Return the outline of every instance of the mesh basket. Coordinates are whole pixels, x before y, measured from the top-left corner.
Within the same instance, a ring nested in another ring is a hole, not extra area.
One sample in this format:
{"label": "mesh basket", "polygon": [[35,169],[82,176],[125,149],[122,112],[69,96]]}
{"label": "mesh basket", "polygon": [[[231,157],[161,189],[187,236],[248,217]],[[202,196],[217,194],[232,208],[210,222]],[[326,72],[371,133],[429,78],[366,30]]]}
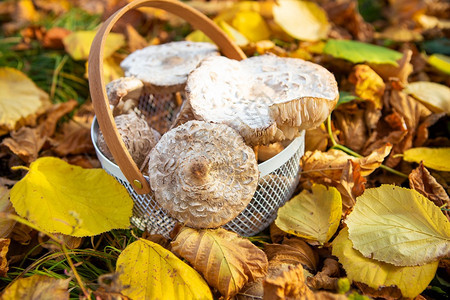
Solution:
{"label": "mesh basket", "polygon": [[[148,6],[163,9],[185,19],[195,27],[201,30],[217,44],[225,56],[235,59],[244,59],[245,55],[242,51],[216,24],[200,13],[182,2],[171,0],[135,0],[124,7],[106,20],[96,35],[91,48],[88,67],[90,91],[96,114],[96,118],[92,125],[91,134],[96,153],[103,168],[125,186],[134,201],[132,223],[139,228],[154,233],[161,234],[167,237],[177,222],[168,215],[152,197],[148,177],[143,175],[139,170],[126,149],[116,128],[105,90],[105,85],[102,73],[103,67],[103,49],[107,35],[117,20],[129,10],[142,6]],[[238,216],[223,227],[244,236],[254,235],[263,230],[275,219],[277,210],[291,197],[298,183],[299,177],[300,159],[304,152],[304,132],[300,136],[291,142],[282,152],[270,159],[258,165],[260,173],[260,177],[257,189],[250,203]],[[152,118],[157,117],[159,125],[163,124],[164,131],[169,127],[176,114],[177,108],[174,95],[157,95],[145,94],[140,97],[139,108],[152,124]],[[106,142],[117,163],[111,161],[103,155],[97,146],[97,138],[100,127]]]}

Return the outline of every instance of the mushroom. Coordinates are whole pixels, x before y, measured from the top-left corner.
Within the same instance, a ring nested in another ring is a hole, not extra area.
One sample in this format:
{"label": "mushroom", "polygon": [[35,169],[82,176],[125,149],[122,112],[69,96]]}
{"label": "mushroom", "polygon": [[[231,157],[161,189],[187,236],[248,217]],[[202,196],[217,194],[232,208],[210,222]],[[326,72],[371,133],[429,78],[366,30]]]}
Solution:
{"label": "mushroom", "polygon": [[228,222],[237,216],[247,206],[256,190],[258,184],[259,170],[253,150],[245,144],[243,139],[237,132],[227,125],[210,123],[194,120],[185,123],[165,133],[150,153],[148,168],[150,184],[156,200],[169,215],[188,226],[199,228],[212,228],[220,226]]}
{"label": "mushroom", "polygon": [[183,90],[189,73],[196,67],[201,60],[207,57],[220,55],[215,44],[184,41],[180,41],[157,45],[153,45],[136,51],[132,53],[123,60],[120,65],[124,71],[126,77],[134,77],[140,80],[144,83],[147,92],[154,93],[175,93]]}
{"label": "mushroom", "polygon": [[[127,114],[118,115],[114,118],[118,131],[121,136],[124,143],[132,158],[136,165],[142,169],[142,167],[150,151],[157,143],[160,138],[160,134],[155,130],[149,126],[147,122],[143,118],[139,117],[135,111],[131,111]],[[100,131],[97,138],[97,145],[100,151],[109,159],[114,162],[114,159],[104,139],[103,135]]]}
{"label": "mushroom", "polygon": [[272,143],[294,138],[299,135],[300,130],[316,127],[324,121],[334,107],[338,99],[338,89],[334,76],[324,68],[319,65],[296,58],[285,58],[267,54],[238,61],[232,60],[222,56],[205,58],[200,64],[189,76],[186,86],[187,97],[193,113],[198,120],[226,124],[238,131],[244,138],[247,144],[252,146]]}
{"label": "mushroom", "polygon": [[143,88],[144,84],[140,80],[133,77],[122,77],[112,81],[106,85],[106,90],[110,105],[113,107],[113,115],[116,116],[122,114],[127,114],[133,109],[138,106],[139,99],[142,93]]}
{"label": "mushroom", "polygon": [[279,142],[267,145],[262,145],[258,146],[258,160],[262,162],[263,162],[275,156],[284,150],[284,146]]}

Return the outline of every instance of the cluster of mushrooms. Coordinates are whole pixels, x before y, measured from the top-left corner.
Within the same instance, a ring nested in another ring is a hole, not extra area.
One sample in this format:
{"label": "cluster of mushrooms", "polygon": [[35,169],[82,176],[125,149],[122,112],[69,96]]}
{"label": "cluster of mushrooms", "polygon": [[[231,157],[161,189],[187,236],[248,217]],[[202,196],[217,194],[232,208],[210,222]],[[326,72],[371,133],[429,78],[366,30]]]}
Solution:
{"label": "cluster of mushrooms", "polygon": [[[283,145],[299,135],[302,130],[318,126],[325,120],[337,102],[338,96],[337,84],[332,74],[320,65],[294,58],[284,58],[266,54],[237,61],[221,56],[214,44],[182,41],[152,46],[133,52],[121,64],[126,76],[107,84],[107,91],[117,127],[134,161],[149,178],[154,198],[169,215],[188,226],[196,228],[214,228],[225,224],[237,216],[248,205],[258,186],[259,173],[256,149],[265,149],[275,153],[283,149]],[[151,108],[154,103],[161,106],[177,103],[181,106],[173,121],[166,126],[152,119]],[[97,143],[104,156],[114,161],[100,132]],[[264,159],[273,155],[260,152]]]}

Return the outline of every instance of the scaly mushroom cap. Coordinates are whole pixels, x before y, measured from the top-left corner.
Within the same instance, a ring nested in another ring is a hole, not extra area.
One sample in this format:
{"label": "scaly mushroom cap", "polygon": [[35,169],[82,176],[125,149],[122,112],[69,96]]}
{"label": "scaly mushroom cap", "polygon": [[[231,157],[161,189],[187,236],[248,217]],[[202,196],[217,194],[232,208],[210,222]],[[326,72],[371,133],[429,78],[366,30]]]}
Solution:
{"label": "scaly mushroom cap", "polygon": [[223,124],[215,124],[198,121],[189,121],[165,133],[150,153],[149,168],[149,177],[151,186],[154,192],[156,201],[173,217],[188,226],[196,228],[212,228],[220,226],[235,218],[248,204],[252,198],[257,188],[259,173],[255,155],[252,149],[245,144],[242,137],[233,129]]}
{"label": "scaly mushroom cap", "polygon": [[[119,133],[134,162],[135,162],[138,167],[142,167],[143,164],[150,151],[157,143],[160,138],[160,134],[157,131],[150,127],[146,121],[138,116],[133,110],[127,114],[118,115],[114,119]],[[106,157],[112,161],[114,161],[113,157],[105,142],[103,134],[100,131],[97,138],[97,145],[100,150]]]}
{"label": "scaly mushroom cap", "polygon": [[141,95],[143,90],[143,84],[140,80],[133,77],[122,77],[112,81],[106,85],[106,90],[110,105],[113,106],[113,115],[116,116],[122,114],[127,114],[137,106]]}
{"label": "scaly mushroom cap", "polygon": [[123,60],[120,65],[125,72],[125,76],[140,79],[152,93],[166,93],[175,92],[183,90],[188,75],[198,64],[203,59],[210,56],[217,56],[219,53],[216,46],[210,43],[203,43],[195,42],[182,41],[178,42],[174,42],[158,45],[150,46],[132,53]]}
{"label": "scaly mushroom cap", "polygon": [[268,54],[249,58],[241,61],[231,60],[225,57],[214,57],[206,58],[189,76],[186,86],[187,97],[190,103],[193,113],[198,120],[227,124],[239,132],[244,138],[247,144],[252,145],[268,144],[296,137],[301,130],[318,126],[326,119],[338,100],[338,89],[334,76],[324,68],[319,65],[296,58],[283,58]]}

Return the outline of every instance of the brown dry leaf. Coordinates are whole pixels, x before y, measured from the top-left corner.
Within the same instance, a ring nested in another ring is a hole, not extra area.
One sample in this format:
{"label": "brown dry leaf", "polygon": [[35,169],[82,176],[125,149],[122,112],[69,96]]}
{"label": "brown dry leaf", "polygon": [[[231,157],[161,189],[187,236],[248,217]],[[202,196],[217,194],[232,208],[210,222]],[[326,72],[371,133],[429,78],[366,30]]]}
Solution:
{"label": "brown dry leaf", "polygon": [[65,300],[69,299],[69,293],[68,288],[71,278],[63,279],[58,279],[42,275],[34,275],[30,277],[18,279],[5,289],[1,300],[30,299],[44,299]]}
{"label": "brown dry leaf", "polygon": [[263,277],[256,280],[256,281],[248,283],[240,290],[238,294],[237,293],[233,299],[234,300],[247,300],[262,299],[264,295],[263,281]]}
{"label": "brown dry leaf", "polygon": [[44,123],[42,124],[43,128],[42,134],[51,137],[55,133],[57,122],[65,115],[73,111],[78,104],[78,102],[72,99],[66,102],[54,105],[46,112],[46,118]]}
{"label": "brown dry leaf", "polygon": [[3,30],[7,35],[12,33],[32,22],[39,21],[40,15],[34,7],[32,0],[20,0],[18,1],[14,1],[15,7],[13,11],[11,17],[10,15],[12,21],[3,25]]}
{"label": "brown dry leaf", "polygon": [[315,293],[308,288],[305,282],[303,266],[300,264],[294,266],[286,264],[281,264],[268,275],[263,282],[264,290],[263,300],[282,300],[286,299],[307,300],[324,300],[326,299],[343,300],[348,298],[344,295],[339,295],[326,292],[321,292]]}
{"label": "brown dry leaf", "polygon": [[150,45],[149,44],[147,40],[139,34],[135,28],[129,24],[126,24],[125,31],[125,36],[127,40],[127,46],[131,53],[132,52],[146,47]]}
{"label": "brown dry leaf", "polygon": [[303,240],[299,238],[294,237],[292,238],[284,238],[282,244],[267,244],[264,246],[264,250],[270,262],[277,261],[281,263],[295,265],[300,263],[301,264],[311,271],[316,271],[319,261],[318,254]]}
{"label": "brown dry leaf", "polygon": [[429,137],[429,132],[428,127],[434,125],[437,121],[445,116],[445,112],[440,114],[432,114],[425,118],[423,122],[419,125],[416,132],[416,136],[413,145],[415,147],[420,147],[424,145],[427,141]]}
{"label": "brown dry leaf", "polygon": [[12,231],[16,223],[17,222],[6,217],[7,214],[12,214],[15,212],[9,199],[10,190],[6,187],[0,184],[0,238],[5,238],[9,236],[9,235]]}
{"label": "brown dry leaf", "polygon": [[351,160],[348,160],[346,165],[344,168],[339,182],[336,186],[342,197],[342,210],[344,215],[347,215],[351,210],[356,202],[356,198],[364,192],[365,188],[365,184],[367,180],[361,175],[361,168],[359,164]]}
{"label": "brown dry leaf", "polygon": [[398,78],[399,82],[405,86],[408,82],[408,76],[412,73],[413,69],[411,62],[413,52],[410,49],[403,51],[403,57],[397,61],[398,65],[399,66],[395,66],[390,64],[369,64],[372,69],[380,76],[387,82],[390,78]]}
{"label": "brown dry leaf", "polygon": [[354,282],[355,285],[361,290],[362,294],[371,297],[375,298],[392,299],[403,299],[402,294],[400,290],[397,286],[393,285],[389,286],[381,286],[377,289],[370,287],[366,284],[359,282]]}
{"label": "brown dry leaf", "polygon": [[324,124],[322,124],[318,127],[313,129],[306,130],[305,133],[305,151],[313,151],[315,150],[324,151],[327,149],[328,143],[328,134],[326,131]]}
{"label": "brown dry leaf", "polygon": [[[422,162],[420,165],[409,174],[409,183],[411,188],[417,191],[426,197],[434,203],[439,207],[444,208],[450,208],[450,199],[444,188],[437,181],[424,166]],[[450,215],[449,211],[443,210],[444,215],[450,219]]]}
{"label": "brown dry leaf", "polygon": [[340,269],[338,261],[332,258],[326,258],[323,267],[321,271],[316,274],[312,277],[307,278],[307,283],[309,287],[315,290],[323,289],[330,290],[337,290],[337,285],[338,277],[340,274]]}
{"label": "brown dry leaf", "polygon": [[283,240],[288,234],[280,229],[280,228],[276,226],[275,222],[272,222],[270,225],[269,229],[270,231],[270,237],[272,242],[275,243],[281,243]]}
{"label": "brown dry leaf", "polygon": [[426,0],[389,0],[389,8],[388,13],[390,17],[390,21],[395,24],[397,23],[401,23],[405,21],[411,20],[419,16],[424,14],[426,10]]}
{"label": "brown dry leaf", "polygon": [[42,137],[39,128],[22,127],[17,131],[10,132],[11,137],[4,139],[1,145],[8,148],[10,151],[16,155],[22,160],[28,164],[37,159],[39,152],[45,143],[47,136]]}
{"label": "brown dry leaf", "polygon": [[94,146],[93,146],[90,134],[90,125],[87,123],[82,123],[71,120],[63,125],[61,130],[59,134],[52,141],[54,148],[55,153],[60,156],[74,155],[86,153],[94,153]]}
{"label": "brown dry leaf", "polygon": [[0,277],[6,277],[9,268],[8,267],[8,261],[6,256],[8,252],[9,249],[10,239],[4,238],[0,238]]}
{"label": "brown dry leaf", "polygon": [[385,84],[382,78],[372,69],[367,65],[357,65],[353,68],[353,72],[350,74],[349,81],[355,85],[355,95],[363,99],[370,101],[374,104],[376,109],[381,109],[383,105],[382,99],[385,89]]}
{"label": "brown dry leaf", "polygon": [[336,123],[336,127],[341,131],[340,138],[341,143],[355,151],[358,152],[362,149],[367,139],[367,129],[365,119],[365,110],[352,107],[346,106],[344,107],[340,107],[333,112],[334,119]]}
{"label": "brown dry leaf", "polygon": [[346,0],[344,1],[327,1],[323,6],[326,11],[328,16],[333,23],[339,26],[343,27],[351,33],[357,40],[365,42],[371,41],[373,37],[374,29],[371,24],[365,22],[358,10],[358,2],[354,0]]}
{"label": "brown dry leaf", "polygon": [[268,262],[265,253],[249,241],[232,232],[220,228],[212,230],[209,229],[199,230],[183,227],[171,245],[173,252],[187,260],[193,267],[203,275],[209,285],[217,289],[226,299],[238,293],[241,288],[248,282],[264,276],[267,272]]}
{"label": "brown dry leaf", "polygon": [[44,34],[44,36],[42,42],[43,47],[49,49],[57,49],[59,50],[64,49],[64,45],[62,41],[63,39],[71,33],[71,31],[67,29],[59,27],[54,27],[50,29]]}
{"label": "brown dry leaf", "polygon": [[331,149],[326,152],[316,151],[312,152],[310,151],[306,152],[301,161],[302,169],[303,169],[302,176],[304,176],[316,180],[330,179],[333,181],[339,181],[342,175],[342,171],[346,165],[349,159],[360,165],[361,169],[361,176],[367,176],[380,166],[384,159],[390,152],[392,147],[389,143],[382,147],[378,148],[369,155],[365,157],[357,158],[349,155],[342,151],[334,149]]}

